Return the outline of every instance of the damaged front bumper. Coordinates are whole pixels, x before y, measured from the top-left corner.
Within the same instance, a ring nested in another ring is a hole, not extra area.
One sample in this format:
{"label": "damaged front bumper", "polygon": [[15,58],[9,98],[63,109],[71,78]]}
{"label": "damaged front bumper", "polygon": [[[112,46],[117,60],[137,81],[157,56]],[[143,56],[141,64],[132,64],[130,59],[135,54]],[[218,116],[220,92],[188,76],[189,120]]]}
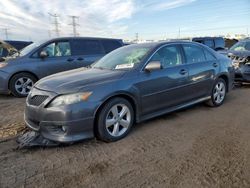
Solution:
{"label": "damaged front bumper", "polygon": [[235,70],[235,81],[240,82],[250,82],[250,58],[248,57],[231,56],[233,55],[229,56],[232,59]]}
{"label": "damaged front bumper", "polygon": [[21,135],[17,138],[18,148],[21,149],[21,148],[34,147],[38,146],[41,147],[52,147],[57,146],[60,144],[57,142],[55,142],[47,139],[43,137],[40,133],[33,131],[29,131]]}

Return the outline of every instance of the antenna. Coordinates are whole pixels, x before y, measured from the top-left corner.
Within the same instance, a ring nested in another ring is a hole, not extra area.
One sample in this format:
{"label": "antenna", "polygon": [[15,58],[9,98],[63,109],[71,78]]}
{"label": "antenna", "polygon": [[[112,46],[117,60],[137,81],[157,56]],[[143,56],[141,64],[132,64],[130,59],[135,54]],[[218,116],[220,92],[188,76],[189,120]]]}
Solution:
{"label": "antenna", "polygon": [[72,22],[68,25],[72,25],[73,31],[73,35],[74,37],[79,36],[79,34],[76,29],[77,25],[78,26],[80,25],[76,22],[80,19],[79,18],[78,16],[69,16],[72,20]]}
{"label": "antenna", "polygon": [[54,30],[57,37],[61,36],[60,35],[59,25],[60,25],[58,21],[59,14],[58,16],[58,14],[54,14],[48,13],[54,20],[54,22],[52,22],[52,26],[53,24],[55,29]]}

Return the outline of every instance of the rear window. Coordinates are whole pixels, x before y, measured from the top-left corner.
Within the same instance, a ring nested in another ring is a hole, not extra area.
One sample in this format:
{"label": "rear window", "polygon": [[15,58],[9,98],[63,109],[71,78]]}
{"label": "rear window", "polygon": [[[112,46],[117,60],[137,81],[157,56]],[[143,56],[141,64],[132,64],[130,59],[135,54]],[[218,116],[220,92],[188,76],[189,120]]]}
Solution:
{"label": "rear window", "polygon": [[102,40],[102,43],[104,47],[105,51],[105,53],[108,53],[122,46],[121,43],[115,40]]}
{"label": "rear window", "polygon": [[73,55],[88,55],[103,54],[104,52],[99,40],[86,40],[83,39],[79,40],[73,40],[72,43],[73,51]]}
{"label": "rear window", "polygon": [[188,63],[197,63],[206,61],[205,55],[203,49],[199,47],[194,45],[190,45],[184,44],[183,46],[187,62]]}
{"label": "rear window", "polygon": [[204,50],[204,51],[206,58],[207,61],[211,61],[216,60],[216,59],[212,53],[205,49]]}

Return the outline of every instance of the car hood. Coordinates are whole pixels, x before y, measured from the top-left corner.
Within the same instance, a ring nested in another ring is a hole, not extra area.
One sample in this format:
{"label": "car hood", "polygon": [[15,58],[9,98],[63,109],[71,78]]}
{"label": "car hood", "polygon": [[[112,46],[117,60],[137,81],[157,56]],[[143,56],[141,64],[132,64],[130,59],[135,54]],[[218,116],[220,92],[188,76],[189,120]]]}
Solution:
{"label": "car hood", "polygon": [[105,82],[115,80],[120,78],[124,75],[125,71],[119,71],[115,70],[115,71],[104,69],[103,70],[99,69],[91,68],[92,69],[83,68],[79,68],[81,69],[77,69],[60,73],[55,74],[44,78],[38,81],[35,85],[36,88],[39,89],[47,91],[51,91],[59,94],[63,94],[77,92],[86,87],[89,86],[102,83]]}
{"label": "car hood", "polygon": [[235,56],[242,57],[246,57],[250,56],[250,51],[238,51],[228,50],[227,54],[230,55],[231,54]]}

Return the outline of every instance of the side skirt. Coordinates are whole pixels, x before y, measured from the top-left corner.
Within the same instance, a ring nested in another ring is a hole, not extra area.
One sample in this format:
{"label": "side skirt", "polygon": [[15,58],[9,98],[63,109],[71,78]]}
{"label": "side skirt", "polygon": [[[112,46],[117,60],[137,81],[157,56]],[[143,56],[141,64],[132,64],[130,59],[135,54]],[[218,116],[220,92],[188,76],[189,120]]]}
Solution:
{"label": "side skirt", "polygon": [[193,105],[199,103],[203,102],[210,99],[212,97],[210,96],[206,97],[204,97],[187,103],[180,105],[169,108],[166,109],[161,111],[157,112],[142,116],[137,123],[139,123],[146,120],[159,116],[166,114],[182,109]]}

